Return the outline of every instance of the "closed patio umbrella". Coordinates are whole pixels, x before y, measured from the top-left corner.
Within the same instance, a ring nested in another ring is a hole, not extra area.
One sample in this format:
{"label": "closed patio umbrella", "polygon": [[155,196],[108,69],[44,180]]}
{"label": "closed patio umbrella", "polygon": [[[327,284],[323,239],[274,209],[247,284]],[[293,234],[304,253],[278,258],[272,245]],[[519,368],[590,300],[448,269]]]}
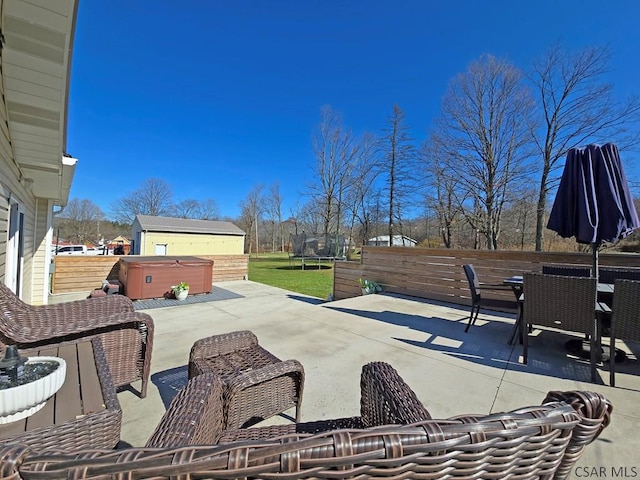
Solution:
{"label": "closed patio umbrella", "polygon": [[617,147],[612,142],[601,146],[592,144],[584,148],[574,148],[569,150],[561,180],[550,215],[547,227],[565,238],[575,237],[577,242],[591,245],[593,256],[593,276],[598,277],[598,250],[603,242],[614,243],[630,234],[635,229],[640,227],[640,223],[623,169]]}
{"label": "closed patio umbrella", "polygon": [[[574,237],[578,243],[590,244],[592,248],[592,276],[598,278],[598,250],[603,242],[614,243],[630,234],[640,223],[623,169],[617,147],[610,142],[602,146],[591,144],[584,148],[574,148],[569,150],[561,180],[550,215],[547,227],[565,238]],[[570,350],[585,358],[589,356],[587,343],[570,341],[566,343]],[[616,358],[624,359],[624,353],[616,351]]]}

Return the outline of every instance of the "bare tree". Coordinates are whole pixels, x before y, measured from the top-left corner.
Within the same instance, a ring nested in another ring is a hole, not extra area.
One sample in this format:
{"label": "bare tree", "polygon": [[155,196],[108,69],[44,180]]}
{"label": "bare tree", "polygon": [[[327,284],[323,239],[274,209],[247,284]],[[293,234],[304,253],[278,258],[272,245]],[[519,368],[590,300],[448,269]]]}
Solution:
{"label": "bare tree", "polygon": [[210,198],[206,198],[200,201],[199,201],[196,213],[196,218],[203,220],[218,220],[220,217],[220,212],[216,201]]}
{"label": "bare tree", "polygon": [[111,206],[112,214],[115,219],[121,223],[131,224],[136,215],[141,214],[145,215],[158,216],[170,215],[173,206],[172,199],[172,190],[169,184],[164,180],[155,178],[151,178],[144,181],[141,187],[134,191],[115,201]]}
{"label": "bare tree", "polygon": [[460,181],[457,175],[450,175],[446,167],[449,162],[442,160],[441,156],[447,152],[440,152],[437,147],[438,143],[432,140],[423,145],[421,153],[425,166],[425,183],[430,187],[425,194],[426,205],[436,216],[441,239],[447,249],[453,247],[453,238],[452,229],[455,223],[459,221],[462,213],[462,206],[464,202],[464,193],[460,192]]}
{"label": "bare tree", "polygon": [[502,211],[506,202],[509,184],[518,178],[523,163],[527,156],[526,148],[530,139],[530,114],[532,107],[531,98],[523,82],[521,73],[513,66],[492,56],[484,56],[478,61],[472,63],[466,72],[459,75],[450,83],[442,104],[442,115],[437,121],[436,133],[437,147],[443,154],[442,158],[448,171],[460,180],[471,201],[471,207],[465,210],[466,217],[480,234],[485,236],[486,249],[497,249]]}
{"label": "bare tree", "polygon": [[245,251],[251,255],[253,245],[255,245],[256,255],[259,251],[259,244],[258,231],[259,225],[263,212],[263,204],[262,195],[263,185],[260,184],[253,187],[251,190],[240,204],[241,212],[239,221],[241,229],[242,227],[246,234],[246,242]]}
{"label": "bare tree", "polygon": [[406,206],[406,202],[413,192],[412,185],[412,162],[415,158],[415,150],[408,132],[408,127],[405,123],[405,114],[399,106],[394,105],[393,112],[387,119],[388,124],[383,139],[384,156],[381,167],[386,185],[385,191],[388,214],[388,233],[391,246],[394,233],[394,220],[398,226],[402,224],[402,211]]}
{"label": "bare tree", "polygon": [[358,221],[363,241],[367,239],[370,231],[371,219],[370,203],[374,192],[374,184],[380,174],[379,141],[373,134],[365,133],[360,140],[360,145],[353,160],[353,164],[346,194],[345,204],[350,214],[350,246],[354,238],[355,224]]}
{"label": "bare tree", "polygon": [[189,219],[193,218],[197,218],[197,214],[199,207],[199,202],[194,199],[187,199],[179,202],[173,205],[171,209],[170,215],[175,217]]}
{"label": "bare tree", "polygon": [[61,235],[69,241],[75,242],[83,244],[89,241],[98,241],[100,234],[100,221],[104,219],[104,214],[98,206],[89,199],[71,199],[59,216],[58,228],[61,230]]}
{"label": "bare tree", "polygon": [[569,149],[580,146],[585,142],[596,143],[615,141],[620,149],[637,144],[640,139],[639,130],[627,130],[631,123],[638,121],[640,113],[640,98],[633,97],[621,102],[613,98],[613,85],[604,82],[603,77],[607,71],[610,58],[608,49],[600,47],[588,47],[573,54],[558,46],[554,46],[541,59],[534,61],[531,79],[539,99],[543,122],[534,135],[541,162],[541,171],[536,216],[536,251],[542,251],[544,240],[544,229],[548,194],[557,184],[559,176],[553,172],[561,166],[559,160],[564,157]]}
{"label": "bare tree", "polygon": [[323,221],[323,233],[330,233],[333,229],[337,232],[340,227],[344,196],[352,160],[357,152],[357,146],[350,132],[344,129],[340,115],[329,106],[324,106],[321,111],[321,121],[312,138],[312,143],[316,159],[316,163],[312,178],[313,182],[309,186],[313,200],[319,206]]}
{"label": "bare tree", "polygon": [[280,193],[279,184],[276,182],[269,187],[269,192],[265,199],[265,210],[268,216],[271,225],[272,243],[272,251],[276,251],[277,238],[279,235],[280,243],[280,251],[284,251],[284,226],[282,220],[282,197]]}

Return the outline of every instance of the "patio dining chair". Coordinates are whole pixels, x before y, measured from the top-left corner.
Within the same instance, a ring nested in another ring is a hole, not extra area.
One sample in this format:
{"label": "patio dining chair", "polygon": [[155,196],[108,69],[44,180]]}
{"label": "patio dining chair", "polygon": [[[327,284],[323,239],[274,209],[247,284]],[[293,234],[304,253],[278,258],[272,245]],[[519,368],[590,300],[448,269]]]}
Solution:
{"label": "patio dining chair", "polygon": [[523,361],[526,365],[528,358],[528,333],[534,325],[559,329],[570,332],[578,332],[589,336],[590,342],[591,370],[591,378],[595,381],[598,357],[596,349],[601,347],[596,324],[596,279],[570,276],[549,275],[529,272],[524,274],[524,295],[523,314],[520,324],[520,331],[523,341]]}
{"label": "patio dining chair", "polygon": [[604,267],[599,267],[599,283],[614,284],[617,279],[633,280],[640,281],[640,268],[626,268]]}
{"label": "patio dining chair", "polygon": [[464,332],[468,332],[470,326],[475,324],[481,308],[510,308],[514,302],[512,301],[483,297],[482,290],[507,291],[511,291],[512,287],[502,284],[494,284],[480,283],[473,264],[466,264],[462,266],[468,282],[471,296],[471,309],[469,317],[469,321]]}
{"label": "patio dining chair", "polygon": [[134,312],[133,303],[126,297],[118,295],[66,302],[52,305],[30,305],[24,302],[0,281],[0,354],[3,354],[6,345],[17,345],[19,349],[33,349],[48,345],[74,343],[82,339],[101,338],[109,368],[116,388],[127,385],[141,379],[140,397],[145,398],[150,372],[150,366],[154,329],[153,319],[147,314],[140,312]]}
{"label": "patio dining chair", "polygon": [[[640,310],[640,281],[619,279],[615,281],[615,293],[613,299],[613,305],[610,332],[610,352],[615,352],[615,347],[616,339],[620,339],[634,341],[640,341],[640,322],[638,322],[638,317]],[[610,353],[610,358],[609,362],[610,366],[610,385],[615,387],[615,362],[611,357],[614,353]]]}
{"label": "patio dining chair", "polygon": [[545,274],[562,276],[591,277],[591,267],[583,266],[554,265],[543,265],[542,269],[542,273]]}

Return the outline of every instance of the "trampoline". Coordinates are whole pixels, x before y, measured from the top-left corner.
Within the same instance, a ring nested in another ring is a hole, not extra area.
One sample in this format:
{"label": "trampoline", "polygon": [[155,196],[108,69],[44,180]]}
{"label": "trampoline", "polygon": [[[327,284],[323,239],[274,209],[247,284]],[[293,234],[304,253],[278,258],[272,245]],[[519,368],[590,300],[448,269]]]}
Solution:
{"label": "trampoline", "polygon": [[300,259],[302,271],[305,269],[305,265],[309,260],[317,262],[318,268],[321,269],[320,262],[324,261],[346,260],[346,241],[344,236],[333,234],[315,234],[303,233],[301,234],[291,234],[290,237],[289,265],[291,266],[293,261]]}

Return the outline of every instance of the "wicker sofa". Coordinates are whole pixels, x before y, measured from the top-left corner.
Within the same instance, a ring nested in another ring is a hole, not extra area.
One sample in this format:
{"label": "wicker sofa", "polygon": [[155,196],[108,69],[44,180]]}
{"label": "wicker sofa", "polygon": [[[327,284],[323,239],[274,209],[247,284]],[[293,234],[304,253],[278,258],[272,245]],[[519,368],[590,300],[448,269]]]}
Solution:
{"label": "wicker sofa", "polygon": [[[201,375],[188,382],[189,395],[182,393],[175,399],[146,447],[112,451],[92,450],[70,454],[40,454],[18,444],[0,449],[0,478],[22,479],[87,478],[134,478],[138,479],[201,478],[257,478],[282,479],[307,478],[358,479],[391,477],[396,478],[511,478],[515,479],[566,478],[586,446],[594,440],[609,423],[612,406],[602,395],[590,392],[549,392],[542,405],[522,408],[511,412],[479,416],[465,415],[442,420],[433,420],[411,391],[405,402],[406,385],[389,365],[378,362],[364,367],[361,385],[361,416],[350,419],[330,420],[272,427],[264,427],[222,432],[218,444],[190,445],[207,440],[207,429],[197,422],[206,420],[203,411],[214,408],[208,427],[220,429],[221,381],[213,374]],[[405,420],[415,421],[414,415],[426,415],[423,419],[408,425],[397,424],[363,427],[370,422],[384,421],[385,415],[401,423]],[[400,379],[397,389],[388,390],[386,382]],[[183,430],[179,436],[169,435],[175,428]],[[218,412],[218,427],[214,421]]]}
{"label": "wicker sofa", "polygon": [[145,313],[135,312],[132,301],[126,297],[118,295],[46,305],[33,306],[22,301],[6,286],[0,282],[0,354],[3,354],[5,346],[13,344],[28,354],[28,350],[54,344],[74,343],[81,339],[87,339],[99,336],[102,341],[107,361],[115,386],[119,387],[141,380],[140,396],[145,398],[150,372],[150,366],[154,329],[153,319]]}

